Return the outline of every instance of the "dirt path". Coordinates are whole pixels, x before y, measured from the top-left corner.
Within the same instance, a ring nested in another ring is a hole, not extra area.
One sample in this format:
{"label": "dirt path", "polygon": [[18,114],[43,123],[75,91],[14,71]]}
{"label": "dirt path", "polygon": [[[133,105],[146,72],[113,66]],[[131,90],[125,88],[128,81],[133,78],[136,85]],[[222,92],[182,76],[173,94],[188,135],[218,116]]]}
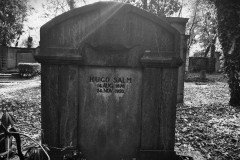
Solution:
{"label": "dirt path", "polygon": [[8,80],[0,79],[0,99],[5,98],[13,97],[12,96],[12,94],[10,94],[20,90],[25,89],[31,88],[38,87],[42,84],[41,83],[40,77],[35,77],[37,78],[27,80],[17,79],[12,79]]}

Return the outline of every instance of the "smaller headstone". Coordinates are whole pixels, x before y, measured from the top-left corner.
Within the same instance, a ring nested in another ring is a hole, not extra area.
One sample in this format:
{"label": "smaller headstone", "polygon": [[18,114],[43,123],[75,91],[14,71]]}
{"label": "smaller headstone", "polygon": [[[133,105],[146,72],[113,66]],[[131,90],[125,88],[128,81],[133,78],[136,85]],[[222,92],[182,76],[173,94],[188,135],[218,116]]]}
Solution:
{"label": "smaller headstone", "polygon": [[201,80],[205,80],[206,78],[206,70],[201,70],[200,73],[200,78]]}

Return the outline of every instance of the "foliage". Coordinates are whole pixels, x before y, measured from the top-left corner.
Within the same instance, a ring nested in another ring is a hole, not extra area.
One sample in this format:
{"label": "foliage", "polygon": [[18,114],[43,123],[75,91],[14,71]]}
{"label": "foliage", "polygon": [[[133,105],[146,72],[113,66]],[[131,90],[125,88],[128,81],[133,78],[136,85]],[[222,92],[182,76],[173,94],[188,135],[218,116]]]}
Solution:
{"label": "foliage", "polygon": [[42,4],[43,10],[44,8],[44,16],[45,18],[49,18],[51,19],[63,13],[72,9],[76,8],[80,2],[82,2],[86,3],[85,0],[47,0],[46,4]]}
{"label": "foliage", "polygon": [[0,45],[6,46],[8,45],[9,46],[17,36],[22,34],[23,23],[27,14],[27,0],[1,0],[0,3]]}
{"label": "foliage", "polygon": [[28,78],[38,75],[41,73],[41,65],[38,63],[19,63],[18,66],[19,71],[20,75],[20,77],[25,78],[25,77]]}
{"label": "foliage", "polygon": [[149,12],[154,14],[158,16],[170,16],[180,11],[182,6],[181,7],[181,3],[176,0],[150,0],[147,4],[147,1],[145,0],[117,0],[115,1],[126,3],[128,3],[143,9],[147,10]]}
{"label": "foliage", "polygon": [[225,72],[226,72],[229,78],[228,84],[229,84],[230,91],[231,95],[230,101],[229,103],[234,106],[240,106],[240,79],[239,75],[240,69],[240,12],[239,14],[240,6],[240,1],[234,0],[209,0],[214,3],[217,9],[217,19],[218,25],[219,39],[222,46],[224,56],[225,60],[224,64],[225,68]]}
{"label": "foliage", "polygon": [[200,44],[201,48],[203,48],[204,49],[199,52],[202,52],[201,56],[206,57],[210,50],[212,55],[215,51],[215,45],[217,38],[216,25],[217,27],[216,16],[216,12],[215,8],[213,4],[209,3],[209,1],[201,0],[196,0],[191,2],[191,5],[193,9],[192,14],[189,21],[188,20],[186,31],[187,29],[187,34],[190,35],[188,43],[188,50],[189,52],[191,46],[196,43]]}
{"label": "foliage", "polygon": [[20,135],[14,127],[14,121],[13,117],[9,113],[2,110],[1,111],[1,116],[0,133],[0,137],[1,139],[0,144],[1,148],[0,153],[1,156],[0,157],[4,159],[6,158],[8,159],[13,149],[12,144],[12,138],[14,137],[17,144],[18,155],[20,159],[20,160],[24,160],[24,157],[21,150],[21,142]]}
{"label": "foliage", "polygon": [[[163,0],[165,1],[159,0],[150,0],[148,4],[147,1],[143,0],[115,0],[115,1],[124,3],[128,3],[138,7],[146,10],[158,16],[169,16],[180,11],[182,6],[178,0]],[[56,17],[56,16],[69,10],[72,9],[76,8],[78,5],[78,4],[82,2],[86,4],[87,1],[85,0],[47,0],[47,1],[46,5],[43,5],[44,10],[44,17],[51,18]]]}

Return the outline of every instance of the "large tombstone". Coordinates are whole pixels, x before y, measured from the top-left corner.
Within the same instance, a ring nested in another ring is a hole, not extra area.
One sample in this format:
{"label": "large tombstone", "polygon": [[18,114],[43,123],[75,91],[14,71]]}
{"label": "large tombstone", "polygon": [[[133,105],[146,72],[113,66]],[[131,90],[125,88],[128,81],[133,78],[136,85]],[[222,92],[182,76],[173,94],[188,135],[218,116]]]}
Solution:
{"label": "large tombstone", "polygon": [[[113,2],[101,2],[82,7],[63,14],[50,21],[41,28],[40,54],[35,57],[42,65],[42,116],[43,142],[51,148],[65,148],[71,146],[82,153],[82,156],[89,160],[115,160],[136,158],[141,160],[170,159],[175,159],[174,146],[178,75],[178,68],[182,63],[180,56],[180,33],[165,20],[130,5]],[[65,153],[51,150],[50,154],[52,160],[60,160]]]}

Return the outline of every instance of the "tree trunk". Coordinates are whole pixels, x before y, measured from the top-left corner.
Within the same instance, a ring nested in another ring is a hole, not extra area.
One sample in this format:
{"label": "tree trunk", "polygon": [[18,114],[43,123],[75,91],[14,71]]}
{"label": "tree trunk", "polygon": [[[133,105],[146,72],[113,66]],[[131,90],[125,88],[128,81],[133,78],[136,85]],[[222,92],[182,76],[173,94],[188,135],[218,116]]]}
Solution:
{"label": "tree trunk", "polygon": [[211,44],[209,44],[206,49],[204,53],[204,57],[207,57],[208,54],[211,46]]}
{"label": "tree trunk", "polygon": [[225,72],[227,73],[229,80],[228,82],[230,91],[230,105],[235,106],[240,106],[240,80],[239,76],[240,68],[240,32],[239,34],[240,27],[240,23],[238,11],[240,10],[240,1],[232,0],[215,0],[214,2],[216,6],[217,10],[217,14],[219,38],[221,44],[223,49],[223,53],[225,58]]}

